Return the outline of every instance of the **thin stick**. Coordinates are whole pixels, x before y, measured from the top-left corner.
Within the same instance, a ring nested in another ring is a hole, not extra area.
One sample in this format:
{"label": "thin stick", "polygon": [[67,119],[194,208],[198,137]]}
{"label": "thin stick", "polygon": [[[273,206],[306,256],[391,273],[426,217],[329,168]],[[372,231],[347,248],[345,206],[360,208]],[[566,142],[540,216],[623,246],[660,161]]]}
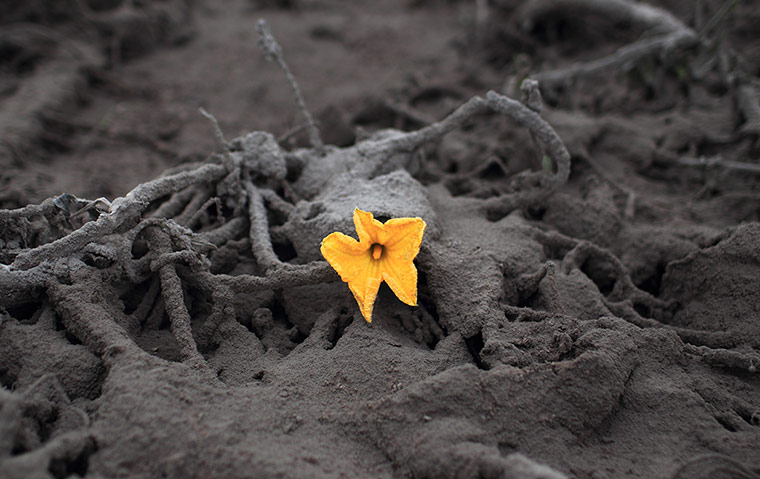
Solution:
{"label": "thin stick", "polygon": [[[183,360],[188,362],[197,367],[207,369],[205,361],[198,351],[192,335],[190,315],[185,305],[181,281],[173,263],[167,263],[159,267],[159,274],[161,285],[161,293],[164,303],[166,312],[169,318],[172,332],[180,348],[180,354]],[[149,239],[155,252],[162,255],[172,252],[171,240],[167,234],[155,227],[147,229]]]}
{"label": "thin stick", "polygon": [[259,266],[265,271],[284,265],[273,251],[268,225],[267,214],[262,198],[257,189],[251,182],[246,182],[246,190],[248,197],[248,209],[250,225],[249,236],[252,252]]}
{"label": "thin stick", "polygon": [[79,229],[60,239],[25,252],[18,255],[10,267],[17,269],[29,269],[44,261],[67,256],[81,249],[88,243],[115,232],[125,224],[136,222],[151,202],[170,193],[178,191],[192,184],[204,181],[214,181],[225,175],[227,171],[224,166],[216,164],[207,164],[195,170],[153,180],[139,185],[131,191],[124,197],[115,199],[110,212],[101,214],[97,220],[86,223]]}
{"label": "thin stick", "polygon": [[259,34],[258,45],[266,56],[267,60],[276,62],[283,71],[295,97],[298,107],[305,119],[311,144],[317,151],[320,155],[324,154],[324,146],[317,126],[311,114],[307,108],[299,87],[284,58],[281,47],[271,32],[266,21],[262,19],[257,23],[257,30]]}

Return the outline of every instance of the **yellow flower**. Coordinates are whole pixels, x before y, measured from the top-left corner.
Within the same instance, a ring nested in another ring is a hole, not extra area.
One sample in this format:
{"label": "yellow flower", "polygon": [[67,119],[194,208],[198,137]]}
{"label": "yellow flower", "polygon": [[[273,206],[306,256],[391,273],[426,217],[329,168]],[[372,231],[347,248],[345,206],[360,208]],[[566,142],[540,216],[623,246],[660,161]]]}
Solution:
{"label": "yellow flower", "polygon": [[400,300],[411,306],[417,306],[417,271],[413,261],[418,253],[426,225],[422,218],[401,218],[391,219],[383,223],[375,220],[372,214],[355,208],[353,218],[359,241],[340,232],[331,233],[322,242],[320,250],[323,256],[349,286],[366,321],[370,323],[374,303],[380,284],[384,280]]}

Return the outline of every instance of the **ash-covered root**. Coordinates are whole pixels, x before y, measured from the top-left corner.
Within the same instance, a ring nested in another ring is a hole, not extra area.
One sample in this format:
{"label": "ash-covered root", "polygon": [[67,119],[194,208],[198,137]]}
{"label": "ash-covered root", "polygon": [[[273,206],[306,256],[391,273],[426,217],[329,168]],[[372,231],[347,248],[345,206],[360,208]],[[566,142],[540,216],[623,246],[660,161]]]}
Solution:
{"label": "ash-covered root", "polygon": [[562,0],[558,1],[532,0],[522,5],[517,14],[520,19],[524,29],[530,29],[537,18],[550,13],[570,15],[576,15],[578,10],[593,11],[608,17],[611,21],[637,25],[653,32],[657,36],[647,37],[620,48],[608,56],[588,62],[577,63],[565,68],[538,73],[530,76],[540,82],[547,85],[571,81],[577,77],[592,74],[634,62],[644,57],[657,53],[665,54],[671,51],[690,47],[698,43],[699,39],[697,33],[667,11],[648,4],[625,0]]}
{"label": "ash-covered root", "polygon": [[57,477],[69,477],[69,465],[80,463],[87,460],[88,456],[96,450],[96,442],[89,431],[77,430],[57,436],[38,448],[24,454],[4,458],[0,457],[0,469],[8,479],[46,478],[51,476],[51,471]]}
{"label": "ash-covered root", "polygon": [[186,223],[187,227],[192,228],[196,226],[203,218],[204,216],[208,217],[208,208],[213,205],[215,207],[217,216],[221,223],[224,224],[223,206],[221,200],[216,195],[214,197],[207,199],[205,203],[188,219]]}
{"label": "ash-covered root", "polygon": [[54,213],[57,209],[56,198],[48,198],[38,205],[31,204],[21,208],[6,210],[0,209],[0,225],[5,221],[16,218],[24,218],[28,219],[35,216],[48,216]]}
{"label": "ash-covered root", "polygon": [[579,241],[577,245],[566,254],[562,262],[562,269],[566,274],[572,269],[580,269],[590,259],[594,259],[604,261],[611,267],[615,282],[614,286],[607,299],[612,302],[631,300],[636,304],[645,305],[652,310],[668,308],[668,304],[635,286],[625,265],[611,252],[588,241]]}
{"label": "ash-covered root", "polygon": [[158,212],[152,216],[156,218],[166,218],[171,217],[176,222],[181,225],[189,225],[191,219],[203,209],[203,205],[209,200],[210,195],[206,188],[197,186],[193,188],[194,193],[179,214],[168,216],[164,214],[159,215]]}
{"label": "ash-covered root", "polygon": [[96,241],[105,236],[137,223],[145,209],[154,201],[171,193],[179,191],[195,183],[217,180],[227,173],[223,165],[207,164],[194,170],[156,179],[139,185],[124,197],[114,200],[109,213],[101,213],[97,220],[86,223],[80,228],[66,236],[57,240],[19,254],[11,265],[11,268],[24,270],[29,269],[45,261],[60,258],[64,258],[82,249],[86,244]]}
{"label": "ash-covered root", "polygon": [[266,289],[275,290],[297,286],[338,281],[339,277],[332,267],[327,262],[321,261],[297,266],[289,266],[282,269],[278,269],[275,273],[262,276],[243,275],[233,276],[221,274],[215,275],[208,273],[198,273],[198,277],[210,284],[220,283],[227,286],[235,292],[240,293]]}
{"label": "ash-covered root", "polygon": [[251,244],[252,252],[258,264],[264,271],[283,266],[283,264],[274,252],[269,232],[269,227],[266,210],[263,199],[258,190],[249,180],[245,184],[245,188],[248,198],[249,232],[249,237]]}
{"label": "ash-covered root", "polygon": [[125,316],[122,326],[132,336],[136,335],[152,310],[160,291],[160,281],[156,279],[152,279],[149,287],[138,305],[131,314]]}
{"label": "ash-covered root", "polygon": [[105,286],[95,278],[96,287],[88,281],[65,286],[56,280],[50,280],[47,292],[48,297],[66,329],[84,344],[90,346],[94,352],[104,358],[106,365],[110,364],[116,356],[135,359],[146,354],[132,340],[127,333],[113,318],[113,312],[99,303],[94,296],[97,295],[95,288],[101,288]]}
{"label": "ash-covered root", "polygon": [[697,346],[686,344],[684,350],[689,353],[700,356],[705,362],[716,367],[738,369],[744,370],[751,373],[757,373],[760,368],[760,354],[754,351],[746,353],[735,350],[721,349],[715,349],[704,346]]}
{"label": "ash-covered root", "polygon": [[319,155],[323,155],[325,149],[317,126],[311,114],[307,108],[299,87],[286,62],[281,47],[271,32],[266,21],[262,19],[257,23],[257,30],[259,34],[259,39],[258,44],[268,60],[276,62],[283,71],[295,97],[299,110],[304,117],[310,141],[313,147]]}
{"label": "ash-covered root", "polygon": [[214,334],[225,319],[229,317],[234,318],[235,314],[233,303],[233,294],[231,289],[225,285],[217,284],[215,288],[211,293],[213,306],[211,313],[199,329],[197,335],[198,346],[202,350],[208,347]]}
{"label": "ash-covered root", "polygon": [[552,188],[566,182],[569,176],[570,168],[570,156],[560,138],[551,126],[535,111],[520,102],[499,94],[493,91],[489,91],[484,98],[476,96],[467,101],[442,120],[427,126],[419,130],[376,142],[368,142],[362,152],[366,156],[381,153],[387,156],[395,152],[413,151],[424,144],[429,143],[438,139],[447,133],[459,127],[476,116],[492,110],[508,117],[521,126],[527,128],[534,134],[557,168],[556,174],[542,181],[543,186]]}
{"label": "ash-covered root", "polygon": [[236,217],[226,222],[222,225],[216,228],[198,233],[194,236],[198,241],[218,247],[228,242],[237,238],[245,232],[245,228],[247,223],[245,219],[241,217]]}
{"label": "ash-covered root", "polygon": [[557,266],[553,261],[546,261],[535,273],[527,273],[520,276],[517,281],[517,286],[520,302],[526,300],[537,291],[541,282],[546,278],[549,280],[550,287],[549,304],[549,313],[563,313],[561,306],[556,278]]}
{"label": "ash-covered root", "polygon": [[760,479],[760,464],[750,465],[724,455],[718,454],[704,454],[694,457],[682,466],[672,475],[670,479],[706,479],[716,477],[730,477],[736,479]]}
{"label": "ash-covered root", "polygon": [[43,293],[47,282],[53,275],[53,265],[46,263],[27,270],[12,270],[4,265],[0,265],[0,289],[3,293],[0,297],[0,307],[4,308],[13,307],[39,299]]}
{"label": "ash-covered root", "polygon": [[[166,312],[169,318],[172,332],[179,346],[181,358],[197,368],[204,369],[208,366],[198,351],[192,335],[191,319],[184,301],[184,294],[181,281],[173,263],[170,262],[159,266],[159,274],[161,285],[161,293],[164,303]],[[160,229],[151,228],[147,230],[149,240],[154,251],[161,256],[172,252],[172,243],[170,237]]]}

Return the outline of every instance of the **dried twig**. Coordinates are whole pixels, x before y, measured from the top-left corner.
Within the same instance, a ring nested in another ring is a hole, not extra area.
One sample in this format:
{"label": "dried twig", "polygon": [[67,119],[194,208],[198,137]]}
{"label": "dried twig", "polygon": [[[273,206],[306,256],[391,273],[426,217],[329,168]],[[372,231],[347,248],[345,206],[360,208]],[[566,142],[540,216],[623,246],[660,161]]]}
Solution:
{"label": "dried twig", "polygon": [[686,352],[700,356],[706,362],[714,366],[726,368],[736,368],[745,370],[751,373],[756,373],[760,367],[760,355],[756,354],[743,353],[739,351],[719,348],[711,348],[704,346],[695,346],[687,343],[684,347]]}
{"label": "dried twig", "polygon": [[[167,314],[169,318],[172,332],[178,343],[182,359],[197,368],[207,370],[206,362],[199,353],[192,335],[191,324],[191,319],[184,302],[184,296],[180,279],[173,264],[169,263],[159,266],[159,273],[161,284],[161,292]],[[147,231],[149,240],[152,244],[154,251],[159,254],[166,254],[171,252],[172,246],[169,236],[162,231],[154,227],[150,227]]]}
{"label": "dried twig", "polygon": [[161,178],[139,185],[124,197],[115,199],[110,212],[101,214],[97,220],[87,223],[77,230],[60,239],[25,252],[18,255],[10,268],[15,269],[29,269],[47,260],[65,257],[81,249],[88,243],[115,232],[127,225],[136,223],[144,210],[148,207],[151,202],[170,193],[175,192],[195,183],[217,179],[226,173],[226,169],[221,165],[209,164],[192,171]]}
{"label": "dried twig", "polygon": [[271,239],[269,235],[269,229],[266,209],[264,205],[263,200],[256,187],[251,182],[246,182],[246,190],[248,197],[248,211],[250,224],[249,228],[249,237],[253,254],[260,267],[265,271],[284,265],[273,251]]}
{"label": "dried twig", "polygon": [[676,50],[687,48],[698,43],[699,39],[696,33],[667,11],[645,3],[622,0],[558,0],[554,1],[532,0],[523,4],[517,13],[525,28],[530,28],[535,18],[546,14],[551,11],[565,10],[569,12],[584,10],[597,12],[615,21],[624,21],[642,26],[654,32],[654,36],[647,37],[620,48],[610,55],[593,61],[576,63],[571,66],[531,75],[543,84],[548,85],[560,82],[570,81],[578,77],[600,72],[610,68],[632,63],[644,57],[657,53],[663,54]]}
{"label": "dried twig", "polygon": [[671,479],[705,479],[715,477],[730,477],[734,479],[760,479],[760,466],[751,466],[735,459],[721,454],[703,454],[693,458],[680,467],[671,477]]}
{"label": "dried twig", "polygon": [[706,169],[719,168],[754,174],[760,174],[760,164],[750,163],[724,159],[721,155],[710,157],[701,156],[696,158],[679,156],[666,151],[658,150],[653,154],[653,162],[657,164],[671,165]]}
{"label": "dried twig", "polygon": [[316,124],[311,114],[307,108],[299,87],[285,60],[281,47],[271,32],[266,21],[262,19],[257,24],[257,30],[259,34],[259,39],[258,44],[268,60],[273,61],[282,69],[293,92],[300,112],[304,116],[308,131],[311,144],[320,155],[324,154],[324,145],[321,138]]}

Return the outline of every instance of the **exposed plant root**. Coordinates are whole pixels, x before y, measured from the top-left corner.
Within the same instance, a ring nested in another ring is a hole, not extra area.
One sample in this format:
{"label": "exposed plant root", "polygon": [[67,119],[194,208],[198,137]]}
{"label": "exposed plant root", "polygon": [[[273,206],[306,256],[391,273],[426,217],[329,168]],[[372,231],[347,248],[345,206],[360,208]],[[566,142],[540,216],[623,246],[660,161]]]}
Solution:
{"label": "exposed plant root", "polygon": [[124,322],[121,326],[132,336],[136,335],[148,317],[152,310],[160,291],[160,280],[152,280],[148,290],[145,294],[137,307],[130,315],[126,316]]}
{"label": "exposed plant root", "polygon": [[259,40],[258,45],[264,53],[268,60],[276,62],[283,71],[295,97],[299,110],[304,117],[310,141],[312,146],[320,155],[324,154],[324,145],[321,138],[316,124],[311,114],[307,108],[299,87],[286,62],[280,45],[272,34],[266,21],[262,19],[257,24],[257,30],[259,34]]}
{"label": "exposed plant root", "polygon": [[537,18],[550,12],[566,12],[570,15],[580,10],[597,12],[617,22],[626,22],[641,25],[645,28],[668,32],[679,30],[686,28],[680,20],[667,11],[648,4],[626,0],[529,0],[519,7],[517,15],[524,28],[529,29]]}
{"label": "exposed plant root", "polygon": [[744,370],[751,373],[756,373],[760,367],[760,354],[754,353],[744,353],[734,350],[709,348],[705,346],[697,346],[686,344],[685,351],[692,354],[700,356],[705,362],[713,366],[724,368],[732,368]]}
{"label": "exposed plant root", "polygon": [[211,313],[200,328],[197,335],[198,339],[198,343],[201,349],[208,347],[214,334],[217,330],[225,318],[234,318],[236,314],[232,305],[233,297],[231,288],[221,285],[217,285],[212,292],[212,296],[213,304]]}
{"label": "exposed plant root", "polygon": [[716,477],[716,475],[738,479],[756,479],[760,478],[760,466],[752,466],[723,455],[717,454],[707,454],[697,456],[690,460],[676,471],[670,479],[679,479],[696,478],[698,479]]}
{"label": "exposed plant root", "polygon": [[624,0],[603,1],[595,0],[566,0],[555,2],[540,0],[532,0],[524,4],[518,13],[525,28],[529,28],[535,18],[550,11],[556,12],[564,10],[571,12],[579,9],[595,11],[617,21],[640,25],[655,32],[655,36],[642,39],[620,48],[611,55],[589,62],[577,63],[561,69],[535,74],[531,76],[543,84],[550,85],[562,82],[569,82],[578,77],[596,73],[612,68],[632,63],[644,57],[657,53],[664,55],[672,51],[690,47],[698,43],[697,34],[668,12],[647,4]]}
{"label": "exposed plant root", "polygon": [[259,193],[266,202],[271,210],[287,218],[292,213],[294,208],[292,204],[285,201],[271,189],[259,189]]}
{"label": "exposed plant root", "polygon": [[218,281],[221,284],[228,287],[237,293],[241,293],[260,290],[279,290],[290,287],[331,282],[337,281],[339,278],[336,272],[325,262],[314,262],[300,266],[289,266],[263,276],[241,275],[236,276],[224,275],[212,275],[208,273],[201,273],[197,275],[209,284],[214,284]]}
{"label": "exposed plant root", "polygon": [[81,228],[62,238],[18,255],[10,268],[25,270],[33,267],[44,261],[65,257],[79,250],[89,243],[136,223],[145,209],[154,201],[175,191],[180,190],[192,184],[204,181],[213,181],[225,174],[226,170],[222,165],[208,164],[192,171],[161,178],[139,185],[124,197],[114,200],[110,213],[101,214],[96,221],[87,223]]}
{"label": "exposed plant root", "polygon": [[619,49],[612,55],[586,63],[577,63],[562,69],[544,72],[532,76],[542,83],[549,85],[561,82],[571,81],[578,77],[598,73],[608,69],[631,63],[657,52],[668,52],[678,49],[689,48],[697,43],[697,36],[690,30],[671,33],[657,37],[643,39]]}
{"label": "exposed plant root", "polygon": [[8,457],[0,460],[0,466],[8,475],[9,479],[19,479],[33,477],[50,477],[49,471],[54,471],[65,474],[66,470],[60,471],[56,468],[56,464],[62,464],[75,461],[77,457],[87,454],[95,449],[95,440],[88,431],[78,430],[62,434],[54,438],[35,450],[16,456]]}
{"label": "exposed plant root", "polygon": [[217,228],[196,234],[195,236],[199,241],[213,245],[217,247],[220,246],[230,240],[238,237],[245,232],[245,228],[247,223],[245,219],[241,217],[237,217],[230,220]]}
{"label": "exposed plant root", "polygon": [[146,354],[130,339],[126,331],[113,320],[110,312],[91,298],[94,292],[85,284],[75,285],[63,285],[54,280],[49,283],[47,291],[48,296],[67,330],[77,337],[83,343],[92,347],[96,353],[102,356],[107,366],[116,357],[137,358]]}
{"label": "exposed plant root", "polygon": [[591,258],[607,262],[612,268],[615,279],[615,284],[607,299],[612,302],[627,299],[639,304],[647,305],[651,310],[668,307],[667,303],[654,297],[649,293],[641,290],[634,285],[626,268],[618,258],[609,251],[587,241],[579,241],[577,245],[569,252],[565,256],[562,262],[562,270],[567,273],[574,268],[581,269],[584,263]]}
{"label": "exposed plant root", "polygon": [[224,218],[222,210],[223,207],[219,198],[215,196],[216,197],[209,198],[190,218],[187,222],[187,226],[190,228],[194,228],[197,224],[204,216],[208,216],[208,211],[207,211],[210,206],[214,205],[216,210],[217,216],[222,224],[224,224]]}
{"label": "exposed plant root", "polygon": [[701,157],[695,158],[679,156],[665,151],[656,151],[653,156],[653,162],[659,164],[698,168],[708,171],[715,169],[720,169],[731,170],[745,173],[760,174],[760,165],[754,163],[742,162],[724,159],[719,155],[712,157]]}
{"label": "exposed plant root", "polygon": [[[185,305],[182,285],[173,263],[157,265],[161,283],[161,291],[166,311],[170,321],[172,332],[179,345],[182,359],[189,362],[195,367],[205,367],[206,363],[198,351],[192,335],[190,316]],[[148,232],[148,237],[156,253],[163,255],[169,254],[172,249],[172,244],[168,235],[153,227]]]}
{"label": "exposed plant root", "polygon": [[[179,214],[170,216],[180,225],[188,225],[191,219],[201,211],[205,203],[210,200],[208,191],[205,191],[205,188],[192,188],[195,190],[193,195]],[[153,215],[156,217],[170,217],[168,216],[163,216]]]}
{"label": "exposed plant root", "polygon": [[577,320],[570,316],[557,312],[537,310],[529,307],[521,307],[509,305],[504,305],[505,315],[508,320],[516,322],[540,322],[558,318],[570,320]]}
{"label": "exposed plant root", "polygon": [[274,252],[272,248],[272,243],[269,234],[269,228],[266,209],[262,197],[255,186],[247,181],[245,187],[248,198],[248,211],[250,227],[249,234],[253,254],[258,264],[264,271],[283,266],[283,264]]}

